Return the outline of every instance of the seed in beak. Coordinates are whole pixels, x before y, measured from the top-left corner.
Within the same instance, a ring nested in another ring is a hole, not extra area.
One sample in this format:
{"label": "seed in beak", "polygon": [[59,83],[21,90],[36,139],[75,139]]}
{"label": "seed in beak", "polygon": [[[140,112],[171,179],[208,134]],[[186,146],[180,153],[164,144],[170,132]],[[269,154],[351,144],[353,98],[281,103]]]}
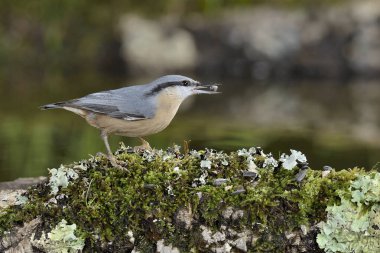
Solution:
{"label": "seed in beak", "polygon": [[216,92],[218,90],[218,86],[216,85],[212,85],[211,87],[210,85],[210,90]]}

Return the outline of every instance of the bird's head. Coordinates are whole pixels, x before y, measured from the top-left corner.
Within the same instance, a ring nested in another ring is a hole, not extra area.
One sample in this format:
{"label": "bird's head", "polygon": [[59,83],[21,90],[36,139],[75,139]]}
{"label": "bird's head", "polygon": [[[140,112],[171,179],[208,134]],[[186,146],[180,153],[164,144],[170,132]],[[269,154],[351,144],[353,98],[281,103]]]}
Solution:
{"label": "bird's head", "polygon": [[216,94],[220,92],[217,92],[218,84],[204,84],[185,76],[177,75],[167,75],[157,79],[151,83],[152,88],[147,95],[156,95],[162,92],[169,92],[177,96],[181,99],[185,99],[189,96],[197,94]]}

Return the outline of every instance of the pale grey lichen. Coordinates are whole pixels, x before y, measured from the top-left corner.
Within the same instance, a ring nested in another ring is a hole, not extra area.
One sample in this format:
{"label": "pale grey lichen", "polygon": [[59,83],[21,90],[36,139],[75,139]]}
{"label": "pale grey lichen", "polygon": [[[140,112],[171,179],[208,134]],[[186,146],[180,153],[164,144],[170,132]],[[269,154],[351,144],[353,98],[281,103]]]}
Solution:
{"label": "pale grey lichen", "polygon": [[270,153],[267,158],[264,160],[263,167],[273,167],[273,168],[278,166],[278,161],[275,159],[273,157]]}
{"label": "pale grey lichen", "polygon": [[282,162],[282,167],[288,170],[292,170],[297,164],[299,162],[307,162],[307,160],[306,156],[299,151],[298,151],[291,149],[291,155],[282,154],[279,160],[280,161]]}
{"label": "pale grey lichen", "polygon": [[258,159],[257,156],[264,160],[261,167],[271,169],[269,168],[274,168],[278,167],[279,163],[281,162],[282,167],[288,170],[292,169],[300,162],[307,162],[306,156],[299,151],[291,149],[291,154],[289,155],[283,153],[277,161],[271,153],[265,154],[261,148],[255,148],[253,147],[248,149],[248,150],[244,148],[237,151],[237,155],[241,157],[245,157],[248,165],[249,166]]}
{"label": "pale grey lichen", "polygon": [[162,160],[165,161],[169,160],[170,159],[174,158],[174,154],[170,154],[166,153],[163,155],[162,156]]}
{"label": "pale grey lichen", "polygon": [[247,171],[253,172],[257,174],[257,175],[259,174],[257,170],[258,166],[256,165],[255,160],[254,154],[256,153],[256,149],[253,147],[249,148],[248,150],[244,148],[237,151],[237,155],[246,158],[247,167]]}
{"label": "pale grey lichen", "polygon": [[222,165],[227,166],[229,165],[229,162],[225,159],[223,159],[221,163]]}
{"label": "pale grey lichen", "polygon": [[85,171],[88,169],[88,163],[87,165],[86,161],[82,161],[72,167],[75,169],[77,169]]}
{"label": "pale grey lichen", "polygon": [[200,167],[203,168],[211,169],[211,166],[212,164],[210,160],[202,160],[200,164]]}
{"label": "pale grey lichen", "polygon": [[46,205],[57,205],[58,202],[56,198],[54,197],[50,198],[45,204]]}
{"label": "pale grey lichen", "polygon": [[195,178],[192,183],[192,187],[194,187],[194,188],[199,186],[200,185],[205,185],[207,183],[207,179],[208,175],[207,171],[203,171],[199,178]]}
{"label": "pale grey lichen", "polygon": [[207,172],[203,173],[199,178],[199,182],[201,185],[205,185],[206,183],[206,179],[208,175],[207,176]]}
{"label": "pale grey lichen", "polygon": [[62,219],[60,223],[52,230],[47,235],[43,231],[40,239],[35,239],[35,234],[32,235],[31,240],[32,245],[37,248],[46,252],[57,253],[70,253],[81,252],[84,247],[84,239],[80,238],[75,235],[76,224],[67,225],[66,220]]}
{"label": "pale grey lichen", "polygon": [[[257,151],[256,148],[252,147],[248,149],[248,150],[244,148],[239,150],[237,150],[237,155],[240,156],[248,158],[248,160],[253,158],[252,157],[256,152]],[[264,157],[266,155],[262,152],[261,152]]]}
{"label": "pale grey lichen", "polygon": [[239,238],[232,242],[233,243],[230,243],[238,249],[244,252],[247,252],[248,248],[247,247],[247,239],[246,237],[243,237]]}
{"label": "pale grey lichen", "polygon": [[173,147],[173,153],[180,153],[181,151],[181,146],[179,145],[174,144]]}
{"label": "pale grey lichen", "polygon": [[[155,153],[154,150],[150,151],[151,150],[144,150],[143,153],[143,159],[149,162],[153,161],[155,157]],[[169,160],[169,157],[168,158]]]}
{"label": "pale grey lichen", "polygon": [[251,160],[248,162],[248,166],[247,171],[257,173],[255,174],[259,174],[258,169],[257,171],[258,166],[255,164],[253,160]]}
{"label": "pale grey lichen", "polygon": [[232,249],[232,248],[229,243],[225,243],[223,246],[219,247],[214,247],[212,250],[212,252],[217,253],[230,253]]}
{"label": "pale grey lichen", "polygon": [[49,180],[49,184],[51,188],[51,194],[57,194],[59,190],[59,187],[65,188],[69,185],[69,181],[77,179],[79,176],[73,169],[65,167],[66,166],[61,165],[58,169],[52,168],[54,169],[49,169],[50,176]]}
{"label": "pale grey lichen", "polygon": [[173,187],[170,185],[168,185],[167,188],[167,194],[171,196],[175,196],[174,192],[173,191]]}
{"label": "pale grey lichen", "polygon": [[29,199],[28,198],[27,196],[22,195],[18,195],[16,198],[15,206],[16,205],[23,205],[27,203]]}
{"label": "pale grey lichen", "polygon": [[165,246],[165,242],[162,238],[161,240],[157,241],[156,248],[156,252],[161,253],[180,253],[179,249],[175,247],[174,248],[172,244],[166,245]]}
{"label": "pale grey lichen", "polygon": [[135,240],[134,236],[133,231],[129,230],[127,233],[128,238],[129,236],[129,240],[133,245],[135,241]]}
{"label": "pale grey lichen", "polygon": [[27,191],[25,190],[0,190],[0,213],[1,215],[1,210],[6,208],[10,206],[17,205],[21,205],[23,204],[25,199],[24,200],[23,194]]}
{"label": "pale grey lichen", "polygon": [[198,159],[202,158],[201,157],[201,155],[199,151],[195,150],[191,150],[190,153],[190,155]]}
{"label": "pale grey lichen", "polygon": [[177,173],[181,173],[179,172],[181,171],[178,166],[177,166],[173,168],[173,171]]}

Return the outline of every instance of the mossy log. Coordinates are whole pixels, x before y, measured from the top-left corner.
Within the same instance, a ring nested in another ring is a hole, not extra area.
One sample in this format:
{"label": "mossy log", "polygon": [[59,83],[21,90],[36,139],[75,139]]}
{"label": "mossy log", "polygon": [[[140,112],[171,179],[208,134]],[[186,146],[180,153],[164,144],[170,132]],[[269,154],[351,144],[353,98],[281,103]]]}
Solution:
{"label": "mossy log", "polygon": [[[266,154],[259,148],[242,149],[228,154],[211,150],[181,152],[177,145],[165,151],[159,150],[135,152],[123,146],[116,153],[117,158],[127,170],[113,167],[103,155],[49,170],[51,175],[44,181],[23,191],[14,193],[16,198],[0,208],[0,252],[11,252],[214,252],[353,252],[379,252],[380,230],[380,176],[378,172],[355,168],[347,170],[314,170],[308,167],[305,156],[299,152],[292,150],[290,155],[282,154],[277,161],[271,154]],[[0,192],[10,197],[10,190]]]}

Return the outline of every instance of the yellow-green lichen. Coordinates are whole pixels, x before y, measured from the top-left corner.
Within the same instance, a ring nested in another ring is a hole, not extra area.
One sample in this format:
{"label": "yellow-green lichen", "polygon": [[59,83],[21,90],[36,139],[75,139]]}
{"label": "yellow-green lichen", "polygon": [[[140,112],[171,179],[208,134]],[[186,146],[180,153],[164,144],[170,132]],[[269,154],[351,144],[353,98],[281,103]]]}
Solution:
{"label": "yellow-green lichen", "polygon": [[352,196],[352,197],[351,201],[355,203],[360,207],[363,205],[367,206],[375,203],[379,203],[380,201],[380,173],[370,173],[372,174],[361,176],[360,176],[351,184],[350,189]]}
{"label": "yellow-green lichen", "polygon": [[61,222],[46,235],[44,231],[39,239],[35,239],[35,234],[32,235],[31,242],[33,246],[37,248],[46,252],[57,253],[72,253],[81,252],[84,247],[84,239],[76,236],[75,233],[77,226],[74,224],[68,225],[66,220],[62,219]]}
{"label": "yellow-green lichen", "polygon": [[327,221],[321,223],[321,232],[317,238],[318,245],[327,252],[356,252],[371,253],[380,252],[380,173],[373,172],[367,175],[359,175],[357,179],[353,181],[350,187],[350,194],[348,195],[342,192],[340,205],[329,206],[326,210],[328,214]]}

